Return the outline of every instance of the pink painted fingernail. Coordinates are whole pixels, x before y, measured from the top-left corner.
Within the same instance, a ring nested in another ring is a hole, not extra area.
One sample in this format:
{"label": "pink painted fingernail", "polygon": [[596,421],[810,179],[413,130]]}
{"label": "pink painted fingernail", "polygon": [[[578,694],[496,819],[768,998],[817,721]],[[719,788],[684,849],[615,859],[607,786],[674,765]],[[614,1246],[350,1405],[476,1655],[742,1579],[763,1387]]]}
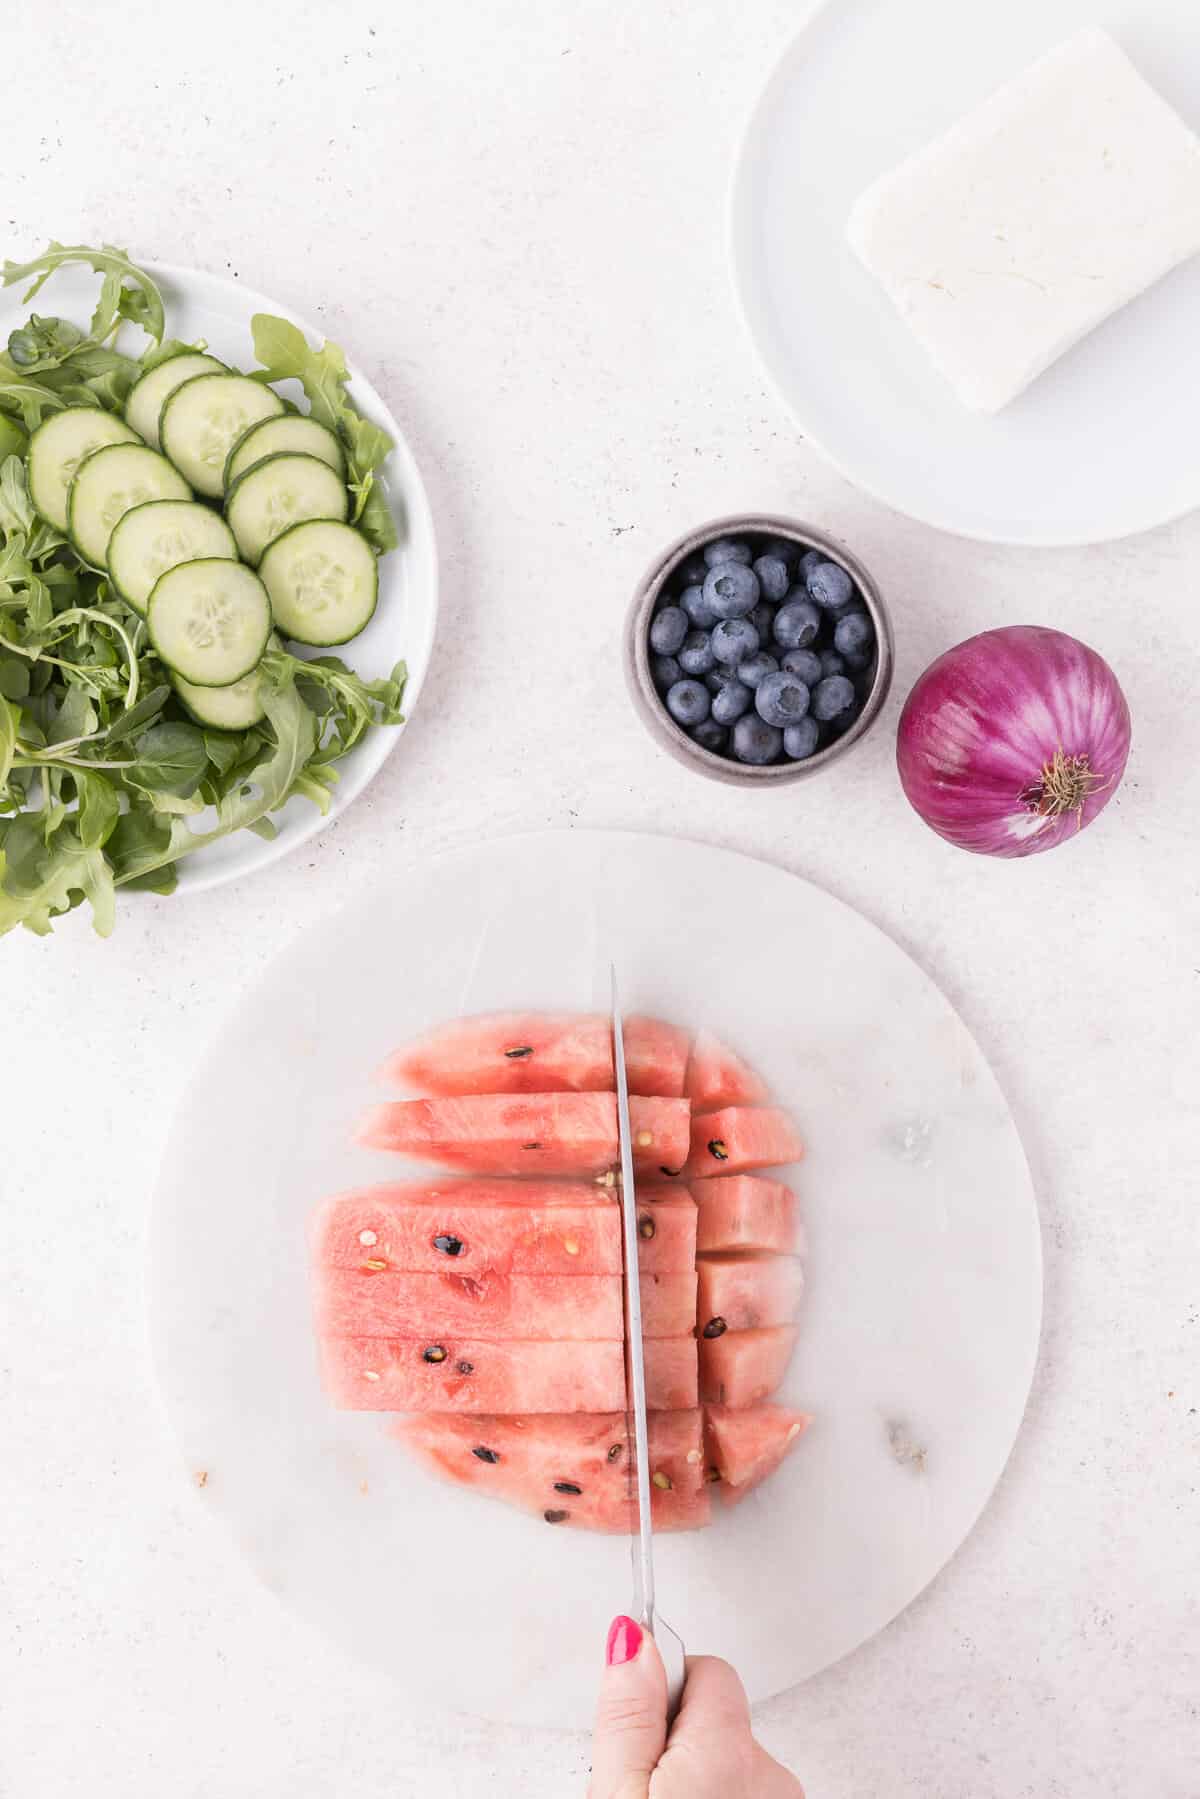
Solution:
{"label": "pink painted fingernail", "polygon": [[622,1665],[634,1660],[640,1649],[644,1634],[641,1626],[629,1616],[621,1615],[614,1619],[607,1637],[606,1660],[608,1666]]}

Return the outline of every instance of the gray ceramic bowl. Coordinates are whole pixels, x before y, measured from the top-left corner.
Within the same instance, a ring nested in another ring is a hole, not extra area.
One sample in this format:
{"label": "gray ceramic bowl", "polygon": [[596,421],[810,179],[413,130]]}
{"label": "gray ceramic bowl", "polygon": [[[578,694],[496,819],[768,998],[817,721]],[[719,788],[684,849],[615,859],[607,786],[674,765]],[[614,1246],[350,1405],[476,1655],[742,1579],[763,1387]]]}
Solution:
{"label": "gray ceramic bowl", "polygon": [[[814,776],[849,752],[873,725],[886,699],[892,677],[893,646],[890,622],[876,583],[859,562],[827,534],[803,522],[774,516],[737,515],[716,519],[676,540],[651,566],[638,587],[627,618],[624,661],[628,686],[639,715],[654,740],[677,760],[718,781],[745,786],[783,784]],[[755,766],[742,764],[701,747],[672,719],[655,687],[650,669],[649,624],[664,588],[686,560],[716,538],[750,535],[791,539],[807,548],[816,548],[847,569],[856,582],[875,627],[878,653],[876,675],[861,713],[845,734],[804,761]]]}

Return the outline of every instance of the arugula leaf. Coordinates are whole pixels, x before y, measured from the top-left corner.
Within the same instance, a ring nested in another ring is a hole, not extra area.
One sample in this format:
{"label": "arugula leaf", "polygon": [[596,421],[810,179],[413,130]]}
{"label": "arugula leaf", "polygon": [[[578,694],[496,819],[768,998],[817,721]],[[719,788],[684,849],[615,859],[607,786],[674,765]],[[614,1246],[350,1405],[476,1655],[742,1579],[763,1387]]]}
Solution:
{"label": "arugula leaf", "polygon": [[136,742],[137,760],[123,770],[123,778],[129,784],[147,791],[189,799],[199,787],[209,761],[203,735],[197,726],[179,721],[166,721],[155,725],[141,735]]}
{"label": "arugula leaf", "polygon": [[84,849],[101,848],[111,835],[120,817],[120,802],[117,788],[100,773],[90,773],[77,769],[73,771],[78,803],[78,828],[80,840]]}
{"label": "arugula leaf", "polygon": [[72,909],[84,896],[91,901],[93,926],[100,936],[110,935],[114,920],[114,887],[111,869],[99,847],[84,848],[72,823],[64,822],[46,844],[30,815],[24,814],[0,826],[0,934],[20,924],[39,935],[50,934],[53,917]]}
{"label": "arugula leaf", "polygon": [[76,245],[67,247],[53,240],[42,255],[24,264],[4,261],[2,283],[5,287],[33,276],[33,282],[22,297],[27,301],[34,297],[54,272],[71,264],[86,264],[103,276],[101,295],[90,324],[90,337],[101,342],[113,333],[123,317],[140,325],[155,342],[161,342],[165,328],[164,306],[160,291],[152,278],[129,259],[128,252],[107,244],[98,248]]}

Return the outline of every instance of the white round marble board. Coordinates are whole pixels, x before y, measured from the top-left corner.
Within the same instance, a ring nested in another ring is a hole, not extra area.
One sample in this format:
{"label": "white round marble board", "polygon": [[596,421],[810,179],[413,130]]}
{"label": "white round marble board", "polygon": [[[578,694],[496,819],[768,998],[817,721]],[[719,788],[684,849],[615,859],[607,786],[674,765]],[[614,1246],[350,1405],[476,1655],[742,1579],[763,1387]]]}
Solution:
{"label": "white round marble board", "polygon": [[627,1542],[559,1529],[427,1476],[388,1435],[385,1416],[335,1412],[318,1385],[309,1313],[305,1226],[314,1201],[334,1190],[412,1170],[394,1157],[348,1146],[352,1118],[382,1092],[372,1079],[385,1053],[409,1036],[468,1008],[603,1006],[609,959],[619,968],[624,1006],[715,1029],[750,1058],[798,1119],[811,1149],[795,1178],[807,1227],[809,1280],[797,1353],[782,1397],[816,1416],[790,1461],[755,1495],[703,1532],[657,1539],[659,1604],[691,1649],[730,1656],[757,1700],[807,1678],[879,1631],[935,1576],[968,1533],[998,1478],[1018,1430],[1035,1362],[1041,1307],[1040,1236],[1030,1177],[1013,1119],[977,1044],[933,983],[890,939],[828,893],[767,865],[697,843],[621,833],[563,832],[496,840],[409,868],[281,953],[237,1009],[197,1077],[170,1139],[155,1210],[150,1301],[156,1360],[190,1481],[279,1600],[397,1679],[397,1703],[558,1727],[587,1724],[606,1625],[631,1599]]}
{"label": "white round marble board", "polygon": [[[373,619],[352,642],[333,651],[365,678],[385,677],[402,658],[409,668],[404,703],[406,720],[412,717],[431,659],[438,607],[437,555],[432,516],[419,468],[400,426],[377,391],[352,364],[353,343],[345,342],[350,396],[360,411],[392,436],[395,447],[379,476],[399,531],[400,544],[379,561],[379,601]],[[404,727],[374,729],[338,766],[340,778],[324,815],[306,798],[296,796],[272,816],[278,834],[269,842],[247,829],[232,833],[179,860],[180,890],[193,893],[221,885],[273,863],[307,841],[343,812],[371,781],[398,742]],[[163,293],[167,334],[190,343],[204,339],[211,354],[244,371],[256,367],[250,322],[257,311],[283,316],[301,328],[315,345],[327,334],[276,301],[228,279],[198,270],[147,261],[143,262]],[[99,289],[100,277],[90,270],[71,267],[55,275],[30,305],[21,300],[25,282],[0,292],[0,335],[2,339],[34,309],[86,326]],[[139,331],[125,326],[118,345],[136,355],[147,341]],[[307,410],[298,382],[281,382],[278,391]],[[315,656],[323,652],[292,646],[299,656]],[[202,814],[196,828],[206,828]]]}
{"label": "white round marble board", "polygon": [[959,0],[840,0],[816,7],[765,87],[746,133],[732,185],[730,221],[734,276],[743,311],[770,378],[801,430],[854,484],[912,518],[971,538],[1036,546],[1108,541],[1155,527],[1200,505],[1200,464],[1190,426],[1200,404],[1200,257],[1193,258],[1104,323],[995,417],[972,414],[957,399],[845,239],[846,219],[857,196],[874,180],[1083,25],[1103,25],[1193,128],[1200,128],[1200,10],[1185,0],[1009,0],[1002,6],[965,5]]}

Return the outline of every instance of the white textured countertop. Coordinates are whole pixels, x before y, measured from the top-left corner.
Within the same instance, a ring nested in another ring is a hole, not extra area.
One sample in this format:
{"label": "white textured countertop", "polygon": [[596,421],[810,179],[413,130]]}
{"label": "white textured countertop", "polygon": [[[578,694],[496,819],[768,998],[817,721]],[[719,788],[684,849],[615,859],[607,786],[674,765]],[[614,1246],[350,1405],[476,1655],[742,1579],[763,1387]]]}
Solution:
{"label": "white textured countertop", "polygon": [[[1200,1735],[1197,1597],[1200,1313],[1196,1212],[1200,1018],[1200,733],[1195,625],[1200,519],[1104,550],[1036,554],[971,546],[903,522],[853,492],[804,445],[765,387],[731,300],[724,255],[724,187],[741,123],[802,10],[779,0],[729,6],[554,0],[428,6],[129,4],[111,34],[79,0],[10,9],[8,31],[30,68],[25,125],[8,150],[4,208],[8,254],[102,236],[143,254],[231,273],[325,324],[380,385],[423,460],[443,544],[443,627],[431,677],[405,745],[370,792],[323,838],[249,884],[184,901],[128,903],[108,944],[74,916],[49,940],[4,941],[5,1139],[0,1171],[0,1509],[0,1793],[7,1799],[466,1799],[583,1793],[585,1741],[410,1713],[403,1691],[347,1662],[262,1591],[184,1483],[150,1375],[143,1314],[144,1234],[165,1128],[230,1003],[276,947],[393,868],[446,846],[529,826],[614,825],[707,838],[800,871],[862,909],[929,968],[981,1039],[1020,1121],[1041,1197],[1047,1266],[1043,1357],[1025,1429],[998,1494],[957,1559],[900,1621],[845,1663],[761,1709],[759,1732],[822,1799],[1195,1799]],[[748,506],[812,518],[843,537],[876,573],[894,611],[899,675],[886,720],[862,749],[826,779],[766,796],[705,784],[651,749],[623,696],[617,651],[625,601],[649,556],[689,523]],[[952,852],[920,826],[899,795],[890,748],[899,701],[924,663],[955,639],[997,622],[1049,622],[1087,638],[1115,664],[1135,717],[1134,757],[1116,802],[1076,846],[1019,865]]]}

